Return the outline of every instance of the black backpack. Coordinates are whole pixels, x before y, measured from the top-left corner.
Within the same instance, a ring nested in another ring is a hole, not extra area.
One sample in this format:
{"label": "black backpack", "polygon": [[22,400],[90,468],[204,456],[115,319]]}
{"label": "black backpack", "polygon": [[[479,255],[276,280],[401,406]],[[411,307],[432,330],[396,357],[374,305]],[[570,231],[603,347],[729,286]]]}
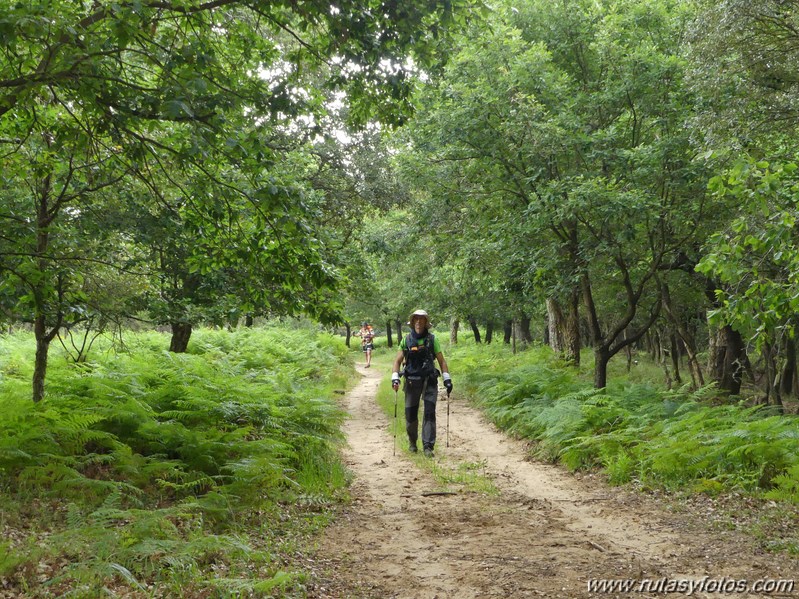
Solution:
{"label": "black backpack", "polygon": [[435,354],[434,349],[434,336],[431,332],[425,336],[423,345],[414,344],[410,334],[406,336],[404,354],[405,364],[404,375],[407,380],[421,380],[430,377],[436,377],[438,373],[434,363]]}

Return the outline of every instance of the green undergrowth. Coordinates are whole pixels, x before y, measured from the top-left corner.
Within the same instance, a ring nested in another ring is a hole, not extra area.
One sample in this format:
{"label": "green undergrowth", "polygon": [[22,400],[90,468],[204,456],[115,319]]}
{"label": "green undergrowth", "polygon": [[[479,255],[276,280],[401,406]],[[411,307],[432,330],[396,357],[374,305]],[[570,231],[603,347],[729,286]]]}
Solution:
{"label": "green undergrowth", "polygon": [[470,343],[462,343],[450,349],[448,359],[454,379],[498,426],[518,436],[532,441],[537,458],[560,463],[573,470],[601,469],[612,484],[634,482],[644,487],[713,494],[735,492],[799,505],[799,420],[794,416],[778,415],[766,408],[720,403],[712,386],[691,392],[687,387],[668,391],[653,383],[617,375],[604,390],[597,390],[578,373],[557,362],[547,348],[532,348],[514,355],[500,344],[478,347]]}
{"label": "green undergrowth", "polygon": [[46,398],[36,405],[29,399],[33,350],[29,333],[0,336],[0,584],[26,597],[91,597],[108,596],[157,597],[300,596],[307,576],[291,562],[307,535],[327,523],[331,507],[346,496],[347,473],[337,457],[343,413],[334,400],[351,378],[352,356],[340,339],[309,329],[269,326],[232,332],[200,330],[193,335],[186,355],[167,352],[169,337],[155,333],[126,334],[123,347],[99,339],[86,363],[71,363],[53,346],[49,367]]}

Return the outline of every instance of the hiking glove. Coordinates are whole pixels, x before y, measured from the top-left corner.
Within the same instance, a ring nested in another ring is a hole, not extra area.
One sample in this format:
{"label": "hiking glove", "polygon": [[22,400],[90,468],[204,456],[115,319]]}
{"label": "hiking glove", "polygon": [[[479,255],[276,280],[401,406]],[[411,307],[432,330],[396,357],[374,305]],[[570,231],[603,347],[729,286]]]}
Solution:
{"label": "hiking glove", "polygon": [[400,383],[400,378],[398,373],[394,372],[393,374],[392,372],[392,387],[395,391],[399,389]]}
{"label": "hiking glove", "polygon": [[442,374],[443,380],[443,384],[446,389],[448,394],[451,393],[453,386],[449,373],[444,373]]}

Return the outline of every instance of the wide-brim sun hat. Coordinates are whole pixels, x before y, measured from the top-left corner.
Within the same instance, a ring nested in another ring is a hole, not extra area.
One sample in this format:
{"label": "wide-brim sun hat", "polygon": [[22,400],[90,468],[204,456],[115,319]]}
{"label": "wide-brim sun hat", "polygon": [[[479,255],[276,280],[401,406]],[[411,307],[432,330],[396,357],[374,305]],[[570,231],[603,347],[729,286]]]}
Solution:
{"label": "wide-brim sun hat", "polygon": [[428,314],[425,310],[415,310],[410,316],[407,324],[410,325],[412,324],[415,317],[424,317],[427,322],[427,327],[429,328],[433,327]]}

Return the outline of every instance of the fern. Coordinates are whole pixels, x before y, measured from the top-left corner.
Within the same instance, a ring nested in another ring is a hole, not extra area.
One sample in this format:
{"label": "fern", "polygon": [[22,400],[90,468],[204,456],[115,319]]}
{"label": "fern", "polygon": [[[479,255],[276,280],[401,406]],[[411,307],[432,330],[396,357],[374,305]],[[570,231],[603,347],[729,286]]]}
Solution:
{"label": "fern", "polygon": [[[649,484],[700,489],[715,492],[719,487],[743,489],[755,493],[773,488],[792,489],[784,476],[799,460],[799,423],[795,417],[775,416],[768,409],[735,405],[713,406],[716,388],[710,385],[694,390],[687,385],[670,391],[660,391],[648,384],[621,385],[613,381],[605,391],[596,391],[567,370],[554,368],[547,351],[534,349],[515,357],[491,355],[491,369],[482,368],[474,361],[465,379],[492,421],[512,433],[535,441],[534,454],[544,459],[561,461],[571,469],[604,468],[612,482],[619,483],[634,479]],[[457,349],[450,360],[455,371],[459,370],[461,349]],[[464,361],[474,360],[467,350]]]}
{"label": "fern", "polygon": [[[52,529],[47,546],[37,553],[35,530],[25,548],[33,560],[65,565],[47,583],[56,594],[98,595],[111,578],[135,591],[145,584],[158,596],[188,583],[203,594],[214,588],[216,579],[208,567],[223,560],[232,577],[244,588],[259,586],[252,560],[269,561],[272,551],[254,551],[251,543],[237,534],[219,534],[249,521],[258,522],[256,542],[279,545],[279,531],[284,527],[312,526],[305,518],[285,521],[277,502],[314,511],[328,508],[348,479],[337,453],[343,414],[331,396],[333,388],[342,388],[352,358],[338,339],[308,331],[268,328],[237,332],[197,331],[191,354],[176,355],[162,350],[168,342],[162,334],[146,333],[128,336],[124,353],[102,353],[110,340],[99,339],[94,361],[79,369],[55,356],[51,359],[47,401],[35,405],[28,399],[30,374],[26,361],[0,360],[0,391],[4,396],[4,413],[0,415],[0,485],[8,501],[37,506],[36,497],[63,504],[63,509],[36,515]],[[9,556],[0,566],[17,570],[29,562]],[[40,588],[41,581],[32,578],[25,581],[30,589]],[[0,341],[0,351],[18,351]]]}
{"label": "fern", "polygon": [[785,473],[775,476],[771,481],[775,487],[764,494],[766,498],[778,501],[783,501],[799,505],[799,462],[789,468]]}
{"label": "fern", "polygon": [[169,490],[174,497],[183,497],[187,495],[196,495],[201,494],[217,487],[216,480],[209,476],[197,473],[193,473],[185,476],[179,481],[168,480],[163,478],[156,481],[159,487]]}

